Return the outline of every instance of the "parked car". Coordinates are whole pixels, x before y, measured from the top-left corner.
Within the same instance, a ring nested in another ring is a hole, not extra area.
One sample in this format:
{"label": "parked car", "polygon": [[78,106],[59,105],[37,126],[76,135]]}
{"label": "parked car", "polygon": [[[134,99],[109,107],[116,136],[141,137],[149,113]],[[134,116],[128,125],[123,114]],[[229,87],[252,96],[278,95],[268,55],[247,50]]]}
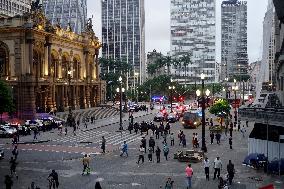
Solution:
{"label": "parked car", "polygon": [[163,114],[159,112],[159,113],[155,115],[154,120],[154,121],[159,122],[163,121],[164,119],[164,115]]}
{"label": "parked car", "polygon": [[18,131],[14,128],[9,126],[3,125],[1,125],[0,128],[0,136],[7,137],[11,137]]}
{"label": "parked car", "polygon": [[3,149],[0,149],[0,159],[3,159],[4,157],[4,153]]}

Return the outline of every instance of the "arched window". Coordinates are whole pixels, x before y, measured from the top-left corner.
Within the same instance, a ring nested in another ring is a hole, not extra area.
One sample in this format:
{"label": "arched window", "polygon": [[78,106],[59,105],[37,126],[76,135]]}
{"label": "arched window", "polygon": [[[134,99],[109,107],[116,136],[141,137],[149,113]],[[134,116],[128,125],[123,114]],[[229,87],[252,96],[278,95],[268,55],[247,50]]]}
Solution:
{"label": "arched window", "polygon": [[10,75],[9,64],[9,51],[7,45],[3,43],[0,40],[0,77],[8,76]]}

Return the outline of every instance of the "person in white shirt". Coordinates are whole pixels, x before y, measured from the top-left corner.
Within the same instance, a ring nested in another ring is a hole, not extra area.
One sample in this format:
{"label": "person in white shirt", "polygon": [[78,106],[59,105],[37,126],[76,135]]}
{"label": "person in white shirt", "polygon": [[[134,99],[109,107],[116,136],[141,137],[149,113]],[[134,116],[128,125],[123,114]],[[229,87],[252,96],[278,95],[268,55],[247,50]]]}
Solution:
{"label": "person in white shirt", "polygon": [[205,171],[206,179],[207,180],[209,180],[209,172],[210,162],[208,158],[206,157],[204,161],[203,162]]}
{"label": "person in white shirt", "polygon": [[139,155],[137,163],[138,165],[141,159],[143,164],[144,162],[144,156],[145,150],[141,144],[139,150]]}
{"label": "person in white shirt", "polygon": [[222,163],[220,159],[220,157],[217,157],[214,161],[214,178],[212,179],[216,179],[216,173],[217,175],[218,180],[220,176],[220,172],[222,168]]}

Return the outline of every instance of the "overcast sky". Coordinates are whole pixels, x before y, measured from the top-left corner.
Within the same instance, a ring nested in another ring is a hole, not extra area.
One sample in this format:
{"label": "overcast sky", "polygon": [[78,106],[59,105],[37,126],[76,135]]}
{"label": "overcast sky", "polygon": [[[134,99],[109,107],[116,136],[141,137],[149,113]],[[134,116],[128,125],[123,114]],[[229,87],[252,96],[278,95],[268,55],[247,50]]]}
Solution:
{"label": "overcast sky", "polygon": [[[165,54],[170,51],[170,0],[145,0],[145,11],[146,21],[145,25],[146,29],[146,53],[155,49]],[[261,59],[262,45],[262,24],[267,5],[268,0],[248,0],[248,49],[249,63]],[[94,28],[97,35],[101,40],[101,0],[88,0],[88,13],[89,17],[94,14]],[[221,8],[220,8],[222,0],[216,0],[216,53],[217,61],[220,62],[221,40]]]}

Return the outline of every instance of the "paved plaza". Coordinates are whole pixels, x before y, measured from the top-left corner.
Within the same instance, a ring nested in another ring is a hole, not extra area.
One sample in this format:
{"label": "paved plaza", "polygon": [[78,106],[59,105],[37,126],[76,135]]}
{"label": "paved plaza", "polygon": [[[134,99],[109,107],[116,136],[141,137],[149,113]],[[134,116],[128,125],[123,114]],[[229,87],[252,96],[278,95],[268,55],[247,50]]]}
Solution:
{"label": "paved plaza", "polygon": [[[24,143],[19,145],[19,152],[17,172],[19,176],[18,180],[14,179],[14,184],[13,188],[20,189],[26,189],[32,181],[42,189],[48,188],[48,184],[47,177],[53,168],[59,173],[60,188],[65,189],[93,189],[96,181],[100,181],[103,189],[154,189],[163,188],[168,177],[171,177],[174,182],[174,189],[181,189],[186,188],[185,177],[184,171],[187,164],[179,162],[173,158],[173,154],[179,150],[192,149],[191,139],[193,133],[197,133],[201,138],[201,127],[194,129],[183,129],[180,122],[171,125],[171,132],[173,132],[175,137],[175,146],[170,147],[169,159],[167,162],[161,153],[161,163],[156,163],[154,155],[154,162],[148,162],[146,154],[144,164],[138,166],[136,162],[138,158],[138,148],[142,137],[145,136],[147,140],[147,146],[149,137],[152,136],[152,131],[149,131],[149,135],[131,134],[127,131],[117,132],[119,126],[118,122],[119,116],[115,115],[110,118],[105,118],[100,120],[96,120],[95,124],[89,124],[87,130],[82,124],[74,137],[71,129],[67,135],[59,136],[57,130],[40,134],[38,141],[47,141],[45,142],[32,144],[32,136],[26,136],[19,139]],[[254,189],[272,182],[279,189],[284,188],[283,179],[276,176],[267,176],[261,171],[257,171],[242,165],[242,161],[247,154],[247,139],[253,124],[251,121],[244,138],[239,131],[233,131],[233,149],[229,150],[228,136],[222,135],[221,144],[209,144],[209,131],[206,127],[206,139],[208,151],[207,156],[212,163],[217,156],[220,156],[223,163],[222,176],[226,175],[226,166],[229,159],[235,164],[236,174],[231,189]],[[193,188],[200,189],[217,189],[218,181],[213,179],[213,165],[210,169],[210,180],[206,182],[202,163],[191,163],[194,171],[193,180]],[[4,139],[0,138],[0,146],[5,149],[5,159],[0,161],[0,177],[4,183],[4,175],[9,174],[9,165],[8,160],[11,155],[12,147],[10,139]],[[91,175],[82,176],[82,158],[85,153],[91,154]],[[156,110],[152,112],[139,112],[134,114],[134,122],[148,121],[152,121]],[[177,135],[179,130],[183,130],[186,136],[187,142],[187,147],[183,148],[178,145],[178,139]],[[124,140],[129,144],[129,157],[120,157],[120,147]],[[106,137],[107,151],[106,155],[101,153],[100,145],[102,135]],[[263,177],[263,181],[256,181],[248,177]],[[156,141],[156,145],[162,146],[162,136]],[[126,114],[123,124],[124,128],[127,128],[128,123]]]}

